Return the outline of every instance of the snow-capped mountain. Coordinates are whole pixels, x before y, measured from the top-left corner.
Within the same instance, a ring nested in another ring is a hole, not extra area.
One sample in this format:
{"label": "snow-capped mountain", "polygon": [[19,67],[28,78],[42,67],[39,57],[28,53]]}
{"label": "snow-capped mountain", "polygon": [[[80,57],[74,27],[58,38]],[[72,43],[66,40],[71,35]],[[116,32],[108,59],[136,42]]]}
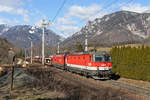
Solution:
{"label": "snow-capped mountain", "polygon": [[[41,44],[42,33],[42,29],[41,28],[37,28],[37,27],[33,29],[33,27],[28,25],[22,25],[12,26],[4,25],[0,25],[0,37],[5,38],[10,42],[21,47],[27,47],[27,49],[30,45],[30,39],[32,38],[33,43],[34,45],[38,45]],[[45,45],[55,46],[53,45],[55,45],[62,40],[62,37],[58,35],[52,31],[48,29],[45,29]]]}

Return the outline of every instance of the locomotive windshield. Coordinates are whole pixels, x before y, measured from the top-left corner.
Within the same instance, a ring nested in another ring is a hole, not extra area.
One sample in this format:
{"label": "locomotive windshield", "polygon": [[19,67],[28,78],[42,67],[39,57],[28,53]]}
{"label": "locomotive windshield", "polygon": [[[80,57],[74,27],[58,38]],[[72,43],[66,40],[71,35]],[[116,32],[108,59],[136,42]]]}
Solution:
{"label": "locomotive windshield", "polygon": [[95,56],[95,62],[103,62],[104,61],[104,57],[102,56]]}
{"label": "locomotive windshield", "polygon": [[109,55],[105,55],[97,56],[99,55],[94,55],[93,58],[94,58],[94,62],[111,62],[111,57]]}

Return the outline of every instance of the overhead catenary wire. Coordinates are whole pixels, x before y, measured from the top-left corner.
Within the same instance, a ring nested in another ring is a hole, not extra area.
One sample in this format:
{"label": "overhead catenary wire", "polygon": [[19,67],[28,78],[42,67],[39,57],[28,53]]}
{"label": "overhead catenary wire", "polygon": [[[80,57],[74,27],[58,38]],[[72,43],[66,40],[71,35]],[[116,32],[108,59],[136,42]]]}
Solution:
{"label": "overhead catenary wire", "polygon": [[[97,13],[101,13],[99,12],[104,11],[104,9],[108,9],[110,7],[115,3],[119,1],[120,0],[117,0],[113,1],[106,6],[105,7],[105,8],[98,11]],[[89,18],[90,18],[95,15],[92,15],[87,18],[86,19],[86,20],[89,20]],[[85,18],[84,20],[83,18],[80,22],[80,23],[84,21],[85,21]]]}
{"label": "overhead catenary wire", "polygon": [[[134,0],[129,0],[129,1],[122,5],[123,6],[124,6],[132,2]],[[108,26],[112,27],[110,26],[114,26],[114,27],[118,25],[119,24],[113,23],[110,25]],[[128,19],[131,19],[127,21],[127,22],[132,20],[134,18],[137,18],[134,16],[132,16]],[[121,7],[121,6],[120,5],[120,7]],[[117,20],[118,20],[118,19],[117,18]],[[133,17],[133,18],[132,18],[132,17]]]}
{"label": "overhead catenary wire", "polygon": [[[99,10],[97,13],[103,12],[102,11],[107,9],[112,6],[112,5],[118,1],[120,0],[116,0],[114,1],[113,1],[107,5],[104,9]],[[66,1],[64,0],[64,2],[63,2],[61,7],[59,8],[60,10],[58,10],[54,18],[52,19],[56,20],[55,19],[62,8],[64,5]],[[132,2],[134,0],[129,0],[129,1],[121,5],[121,6],[119,7],[124,6]],[[95,15],[91,15],[90,17],[86,18],[88,20],[93,16]],[[84,19],[79,22],[85,21],[85,19]],[[113,26],[114,24],[110,25]],[[115,26],[116,26],[117,25],[115,25]]]}
{"label": "overhead catenary wire", "polygon": [[[113,1],[107,5],[104,9],[100,9],[97,13],[99,13],[107,9],[113,5],[115,3],[119,1],[120,0],[115,0]],[[82,19],[80,22],[86,21],[90,19],[91,17],[96,16],[94,15],[96,14],[92,15],[85,19]]]}
{"label": "overhead catenary wire", "polygon": [[[128,1],[120,6],[120,7],[123,6],[124,6],[132,2],[134,0],[130,0]],[[134,17],[136,16],[131,16],[130,20],[129,19],[126,23],[129,21],[130,21],[136,18]],[[110,25],[108,26],[117,26],[119,24],[114,24],[114,23]],[[111,4],[111,5],[115,2],[113,2],[109,4]],[[101,12],[103,10],[98,11]],[[106,8],[108,8],[107,6]],[[92,17],[91,15],[90,17]],[[132,19],[132,17],[133,17],[133,18]],[[125,24],[125,23],[124,22],[124,24]],[[79,38],[80,38],[80,37],[79,36]]]}
{"label": "overhead catenary wire", "polygon": [[64,6],[67,1],[68,0],[64,0],[61,5],[59,9],[57,11],[53,19],[52,20],[53,23],[59,14],[61,10]]}
{"label": "overhead catenary wire", "polygon": [[[138,16],[139,17],[135,16],[132,16],[128,18],[130,20],[128,20],[123,23],[122,23],[121,27],[119,24],[120,27],[125,28],[125,27],[122,26],[128,24],[128,22],[135,21],[136,18],[137,20],[141,18]],[[112,27],[113,25],[113,28],[118,27],[118,24],[114,23],[112,23],[112,24],[108,26]],[[134,0],[129,0],[128,3],[127,3],[123,5],[122,6],[126,5],[127,4],[128,4]],[[141,15],[139,13],[136,14]],[[135,11],[134,13],[136,13]],[[143,13],[144,13],[144,12],[143,11]]]}
{"label": "overhead catenary wire", "polygon": [[[134,0],[129,0],[129,1],[123,4],[122,6],[124,6],[132,2]],[[89,17],[88,16],[87,20],[93,16],[95,15],[93,15]],[[99,13],[104,10],[105,9],[103,9],[99,11]],[[114,26],[114,24],[110,24],[112,25],[108,25],[110,26]],[[109,3],[112,5],[114,2]],[[106,9],[108,8],[107,6]],[[81,20],[84,21],[86,20]],[[117,25],[116,23],[115,26]],[[115,0],[117,1],[119,0]],[[121,7],[121,6],[120,5],[120,7]]]}
{"label": "overhead catenary wire", "polygon": [[[52,21],[53,23],[55,19],[62,8],[66,2],[68,0],[64,0],[64,3],[63,1],[61,8],[60,6],[60,10],[58,10],[55,16]],[[108,8],[118,1],[119,0],[114,0],[116,1],[113,1],[104,8],[107,9]],[[105,9],[101,9],[101,10],[98,11],[98,13],[99,13]],[[95,15],[91,15],[91,16],[87,18],[87,20],[93,16]],[[80,23],[86,20],[84,19],[80,21]],[[55,29],[56,29],[56,28],[55,27]],[[62,33],[62,32],[61,31],[61,33]]]}

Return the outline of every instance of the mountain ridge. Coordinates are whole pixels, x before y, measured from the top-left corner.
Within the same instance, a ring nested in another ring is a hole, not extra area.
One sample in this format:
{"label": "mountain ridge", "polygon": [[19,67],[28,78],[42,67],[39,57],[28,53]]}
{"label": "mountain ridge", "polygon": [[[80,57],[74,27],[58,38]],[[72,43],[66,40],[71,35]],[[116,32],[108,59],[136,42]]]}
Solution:
{"label": "mountain ridge", "polygon": [[121,11],[106,15],[105,16],[101,18],[97,18],[93,21],[89,21],[80,31],[75,33],[75,34],[63,41],[62,45],[66,46],[70,45],[74,45],[77,41],[82,43],[83,45],[85,37],[85,33],[89,34],[88,35],[88,40],[89,42],[94,41],[103,43],[108,44],[112,43],[112,44],[116,43],[129,42],[141,42],[146,39],[150,37],[150,14],[148,13],[139,13],[127,11]]}
{"label": "mountain ridge", "polygon": [[[32,28],[32,26],[28,25],[19,25],[11,26],[2,24],[1,26],[0,24],[0,36],[1,38],[5,38],[10,42],[18,46],[25,48],[29,48],[30,46],[30,38],[32,38],[33,42],[34,45],[38,45],[41,44],[42,33],[42,29],[37,27],[35,28],[34,29],[34,30]],[[61,41],[62,37],[58,35],[54,32],[50,30],[45,28],[45,44],[48,45],[53,46],[57,44],[57,43]],[[33,32],[35,33],[31,33],[30,31],[35,31]]]}

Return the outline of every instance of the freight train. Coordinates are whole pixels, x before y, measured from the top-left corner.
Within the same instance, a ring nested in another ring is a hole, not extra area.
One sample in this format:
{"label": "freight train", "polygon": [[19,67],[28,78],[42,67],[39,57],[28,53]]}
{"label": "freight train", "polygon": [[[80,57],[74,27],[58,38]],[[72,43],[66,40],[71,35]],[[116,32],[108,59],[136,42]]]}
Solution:
{"label": "freight train", "polygon": [[103,52],[99,54],[91,54],[87,53],[77,54],[59,54],[53,55],[52,60],[52,65],[59,68],[69,71],[77,73],[84,75],[88,77],[93,77],[95,79],[110,79],[112,74],[111,70],[112,68],[111,56],[107,53],[105,52]]}

